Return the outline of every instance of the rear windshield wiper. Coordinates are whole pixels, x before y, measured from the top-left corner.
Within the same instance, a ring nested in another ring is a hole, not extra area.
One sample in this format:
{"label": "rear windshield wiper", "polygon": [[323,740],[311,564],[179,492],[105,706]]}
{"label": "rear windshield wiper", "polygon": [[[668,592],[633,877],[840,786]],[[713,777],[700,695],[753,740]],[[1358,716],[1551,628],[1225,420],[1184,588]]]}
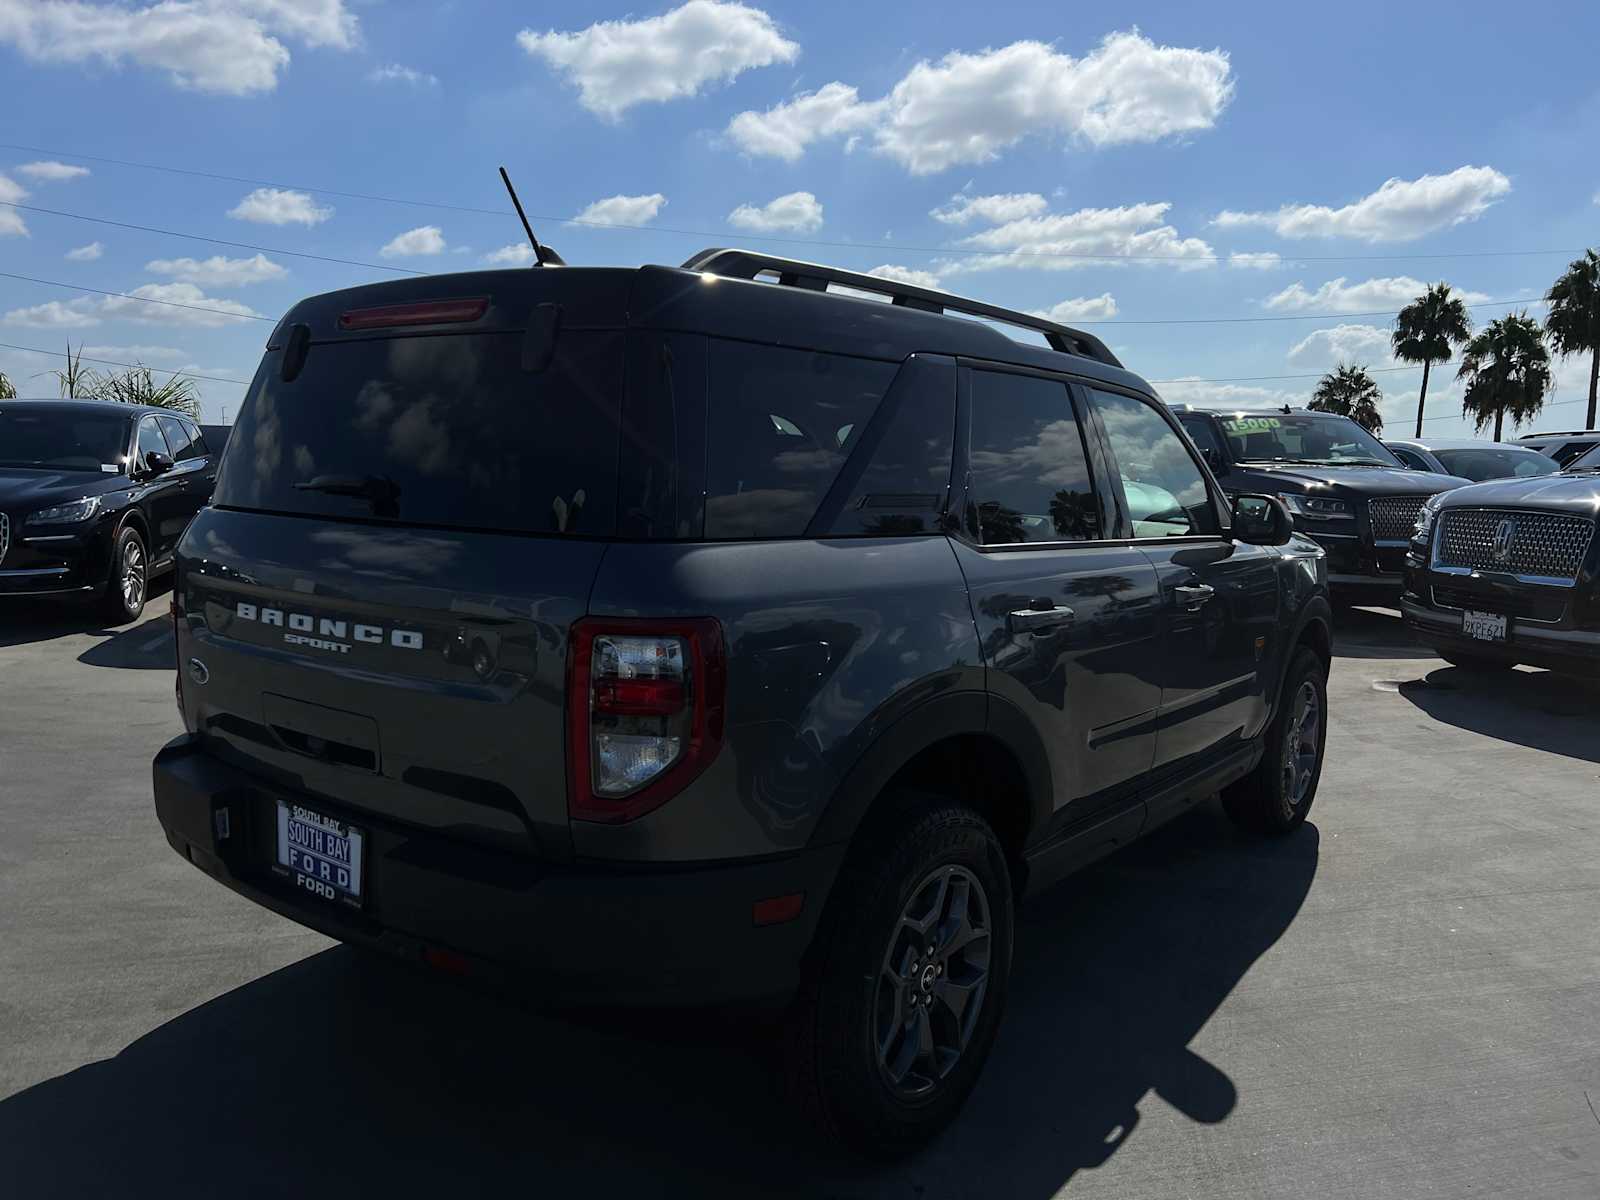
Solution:
{"label": "rear windshield wiper", "polygon": [[398,515],[397,502],[401,489],[388,477],[341,475],[319,475],[307,481],[295,482],[292,486],[297,490],[318,492],[368,500],[375,516],[394,518]]}

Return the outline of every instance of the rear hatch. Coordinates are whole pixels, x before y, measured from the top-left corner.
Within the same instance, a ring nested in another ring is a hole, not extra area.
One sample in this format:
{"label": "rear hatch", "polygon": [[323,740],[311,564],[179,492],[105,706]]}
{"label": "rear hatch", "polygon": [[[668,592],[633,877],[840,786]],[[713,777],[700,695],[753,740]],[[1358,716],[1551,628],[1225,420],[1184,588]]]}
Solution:
{"label": "rear hatch", "polygon": [[335,799],[340,806],[473,841],[555,858],[569,855],[563,725],[567,641],[616,525],[618,430],[629,271],[527,270],[438,277],[340,292],[302,302],[279,325],[230,437],[212,504],[187,531],[179,551],[180,663],[202,662],[185,687],[186,721],[215,754],[279,784]]}

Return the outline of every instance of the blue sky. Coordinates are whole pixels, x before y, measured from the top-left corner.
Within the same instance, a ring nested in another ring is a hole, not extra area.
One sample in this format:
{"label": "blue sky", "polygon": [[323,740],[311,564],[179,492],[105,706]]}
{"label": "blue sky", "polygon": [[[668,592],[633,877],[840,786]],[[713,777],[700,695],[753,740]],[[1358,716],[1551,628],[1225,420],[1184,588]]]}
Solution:
{"label": "blue sky", "polygon": [[[83,344],[85,355],[247,380],[270,324],[298,296],[397,273],[470,269],[521,238],[494,171],[507,164],[541,235],[574,263],[679,262],[706,245],[750,245],[865,270],[911,272],[962,293],[1084,324],[1172,400],[1298,402],[1338,358],[1367,363],[1384,389],[1391,433],[1409,432],[1420,372],[1388,369],[1386,317],[1424,281],[1442,279],[1471,294],[1479,324],[1543,293],[1565,262],[1600,239],[1600,88],[1591,66],[1600,8],[1574,3],[1514,23],[1502,5],[1128,3],[1110,9],[1037,3],[798,4],[414,3],[343,0],[170,0],[160,5],[0,0],[0,64],[14,96],[0,123],[0,188],[0,214],[0,272],[169,302],[161,305],[0,277],[0,343],[51,350]],[[24,394],[53,392],[56,358],[0,348],[0,365]],[[1544,425],[1580,423],[1588,366],[1565,362]],[[1463,433],[1452,363],[1430,388],[1428,432]],[[203,381],[206,418],[232,417],[243,388]],[[91,222],[84,216],[264,247],[257,251]],[[371,263],[348,266],[292,256],[289,251]]]}

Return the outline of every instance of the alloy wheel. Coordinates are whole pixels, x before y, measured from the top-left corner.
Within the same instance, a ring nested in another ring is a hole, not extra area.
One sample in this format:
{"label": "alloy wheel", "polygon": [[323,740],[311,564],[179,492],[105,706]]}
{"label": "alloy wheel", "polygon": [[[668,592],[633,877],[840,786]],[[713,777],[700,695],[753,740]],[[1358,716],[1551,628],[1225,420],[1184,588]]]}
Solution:
{"label": "alloy wheel", "polygon": [[136,615],[142,611],[146,586],[146,569],[143,549],[138,540],[130,538],[125,545],[122,557],[121,590],[124,606],[128,613]]}
{"label": "alloy wheel", "polygon": [[1283,762],[1283,783],[1285,797],[1291,807],[1298,807],[1304,800],[1313,782],[1321,751],[1322,710],[1315,686],[1310,680],[1304,680],[1296,692],[1288,724]]}

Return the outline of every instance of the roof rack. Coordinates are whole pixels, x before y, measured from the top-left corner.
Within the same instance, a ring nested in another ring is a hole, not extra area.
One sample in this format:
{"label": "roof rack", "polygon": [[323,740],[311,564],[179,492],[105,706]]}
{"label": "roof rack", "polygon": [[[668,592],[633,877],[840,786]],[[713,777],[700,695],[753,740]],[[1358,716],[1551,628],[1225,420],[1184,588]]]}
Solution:
{"label": "roof rack", "polygon": [[808,262],[737,249],[709,248],[696,254],[682,264],[682,268],[730,278],[753,280],[762,275],[774,275],[780,285],[826,293],[829,284],[889,296],[895,305],[938,314],[957,313],[1041,332],[1053,350],[1085,357],[1121,369],[1122,364],[1098,337],[1047,319],[899,281]]}

